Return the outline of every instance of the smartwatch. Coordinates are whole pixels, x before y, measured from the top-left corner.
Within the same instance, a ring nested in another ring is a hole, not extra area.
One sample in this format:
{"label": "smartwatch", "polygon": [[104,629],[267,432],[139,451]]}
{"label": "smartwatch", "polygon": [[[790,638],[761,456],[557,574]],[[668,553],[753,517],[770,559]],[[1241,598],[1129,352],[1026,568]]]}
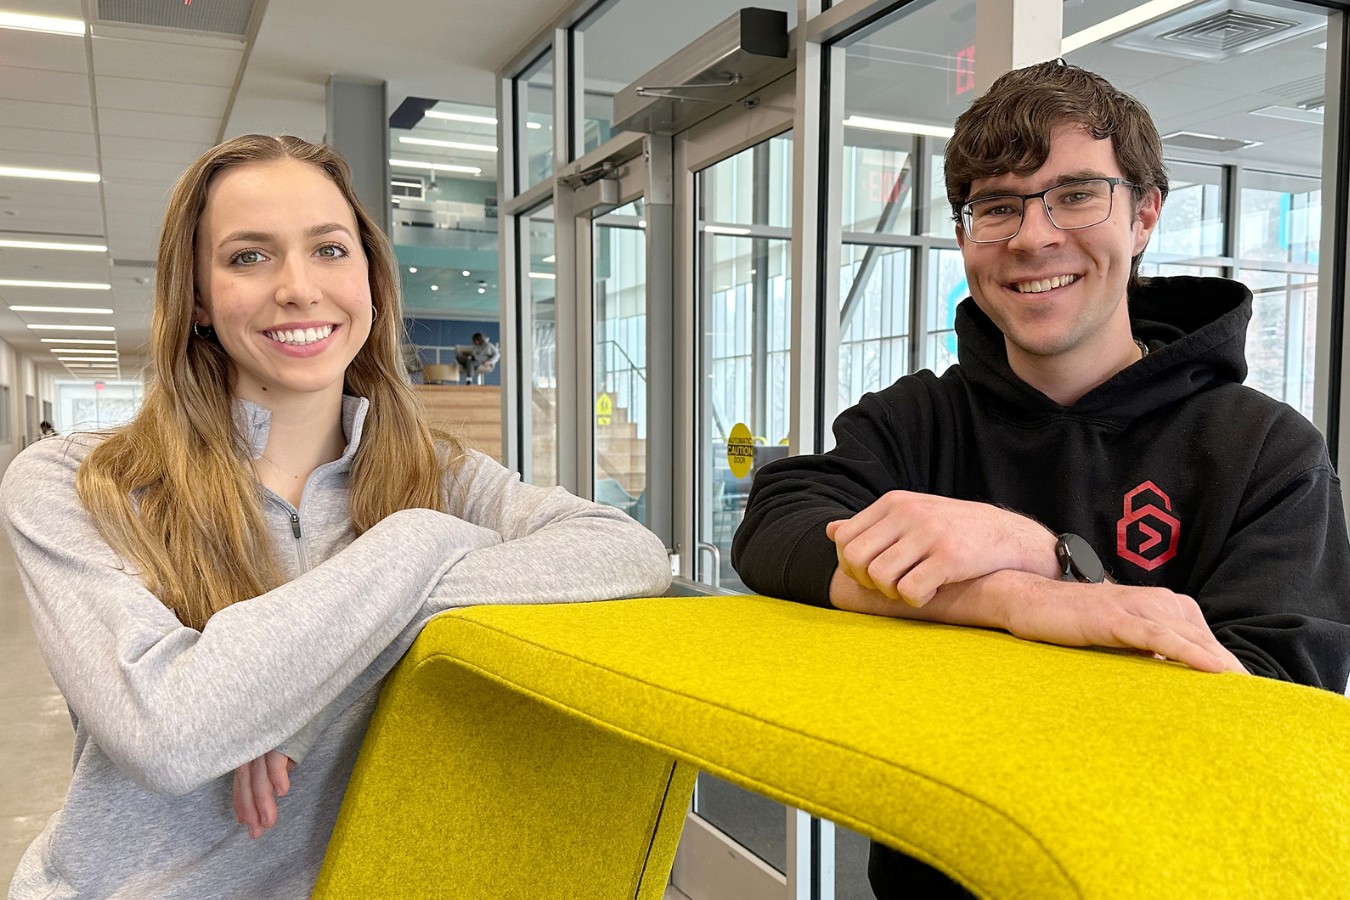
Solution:
{"label": "smartwatch", "polygon": [[1071,580],[1083,583],[1102,583],[1105,575],[1104,568],[1098,556],[1085,539],[1075,533],[1064,533],[1058,536],[1055,547],[1056,556],[1062,572],[1062,580]]}

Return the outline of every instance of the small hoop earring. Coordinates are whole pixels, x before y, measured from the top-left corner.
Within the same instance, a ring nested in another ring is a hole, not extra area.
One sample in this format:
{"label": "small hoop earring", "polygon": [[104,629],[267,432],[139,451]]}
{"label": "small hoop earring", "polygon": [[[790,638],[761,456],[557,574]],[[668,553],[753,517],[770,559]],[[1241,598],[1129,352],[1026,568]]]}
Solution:
{"label": "small hoop earring", "polygon": [[372,321],[378,317],[378,308],[372,303]]}
{"label": "small hoop earring", "polygon": [[214,336],[214,332],[212,326],[200,326],[195,320],[192,324],[192,331],[195,336],[202,340],[206,340]]}

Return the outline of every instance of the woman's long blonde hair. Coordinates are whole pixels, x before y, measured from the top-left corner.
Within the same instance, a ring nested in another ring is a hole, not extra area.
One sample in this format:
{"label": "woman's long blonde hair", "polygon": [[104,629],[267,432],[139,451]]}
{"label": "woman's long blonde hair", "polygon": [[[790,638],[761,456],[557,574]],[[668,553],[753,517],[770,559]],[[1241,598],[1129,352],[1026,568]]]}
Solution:
{"label": "woman's long blonde hair", "polygon": [[192,329],[196,279],[195,238],[212,178],[224,169],[258,162],[296,160],[318,166],[337,186],[353,210],[368,263],[371,294],[376,311],[369,337],[346,371],[344,392],[370,400],[360,443],[351,468],[350,518],[358,535],[395,511],[406,508],[444,508],[442,475],[463,456],[463,448],[448,435],[430,429],[404,371],[400,350],[403,333],[398,275],[392,246],[356,199],[347,163],[331,148],[289,136],[244,135],[209,150],[179,178],[169,202],[159,246],[152,326],[153,376],[137,418],[99,444],[79,467],[77,493],[106,540],[137,569],[147,586],[186,625],[200,630],[215,611],[267,591],[282,581],[262,514],[260,487],[253,476],[245,437],[236,431],[227,355],[216,339],[196,337]]}

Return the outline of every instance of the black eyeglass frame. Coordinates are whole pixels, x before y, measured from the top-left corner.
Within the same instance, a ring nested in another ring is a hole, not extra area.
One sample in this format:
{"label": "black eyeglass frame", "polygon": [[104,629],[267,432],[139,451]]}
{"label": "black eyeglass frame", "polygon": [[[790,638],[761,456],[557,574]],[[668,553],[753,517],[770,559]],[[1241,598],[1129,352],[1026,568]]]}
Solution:
{"label": "black eyeglass frame", "polygon": [[[1142,191],[1142,186],[1121,177],[1099,177],[1076,179],[1058,184],[1039,192],[1024,194],[1007,193],[991,195],[967,202],[961,206],[957,219],[965,231],[966,239],[974,243],[986,244],[1001,243],[1012,240],[1018,235],[1025,220],[1026,202],[1036,199],[1041,199],[1048,220],[1057,230],[1070,231],[1094,227],[1108,220],[1113,210],[1115,186],[1125,186],[1137,191]],[[1045,198],[1050,193],[1072,186],[1092,182],[1106,182],[1109,186],[1109,201],[1106,216],[1098,222],[1088,225],[1064,227],[1056,223]],[[1022,210],[1016,231],[1006,237],[989,240],[979,240],[973,237],[973,203],[1000,199],[1018,199],[1022,201]]]}

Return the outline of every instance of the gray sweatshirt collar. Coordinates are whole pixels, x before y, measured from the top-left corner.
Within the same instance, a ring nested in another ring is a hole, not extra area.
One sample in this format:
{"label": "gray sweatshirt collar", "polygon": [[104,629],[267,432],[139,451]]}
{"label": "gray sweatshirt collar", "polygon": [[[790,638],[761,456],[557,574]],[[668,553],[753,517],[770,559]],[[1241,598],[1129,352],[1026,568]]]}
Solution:
{"label": "gray sweatshirt collar", "polygon": [[[248,451],[250,460],[260,458],[266,446],[270,428],[271,410],[250,401],[236,398],[234,402],[234,418],[236,429]],[[348,442],[342,455],[335,463],[345,470],[349,468],[361,438],[364,422],[369,406],[368,399],[344,394],[342,398],[342,428]]]}

